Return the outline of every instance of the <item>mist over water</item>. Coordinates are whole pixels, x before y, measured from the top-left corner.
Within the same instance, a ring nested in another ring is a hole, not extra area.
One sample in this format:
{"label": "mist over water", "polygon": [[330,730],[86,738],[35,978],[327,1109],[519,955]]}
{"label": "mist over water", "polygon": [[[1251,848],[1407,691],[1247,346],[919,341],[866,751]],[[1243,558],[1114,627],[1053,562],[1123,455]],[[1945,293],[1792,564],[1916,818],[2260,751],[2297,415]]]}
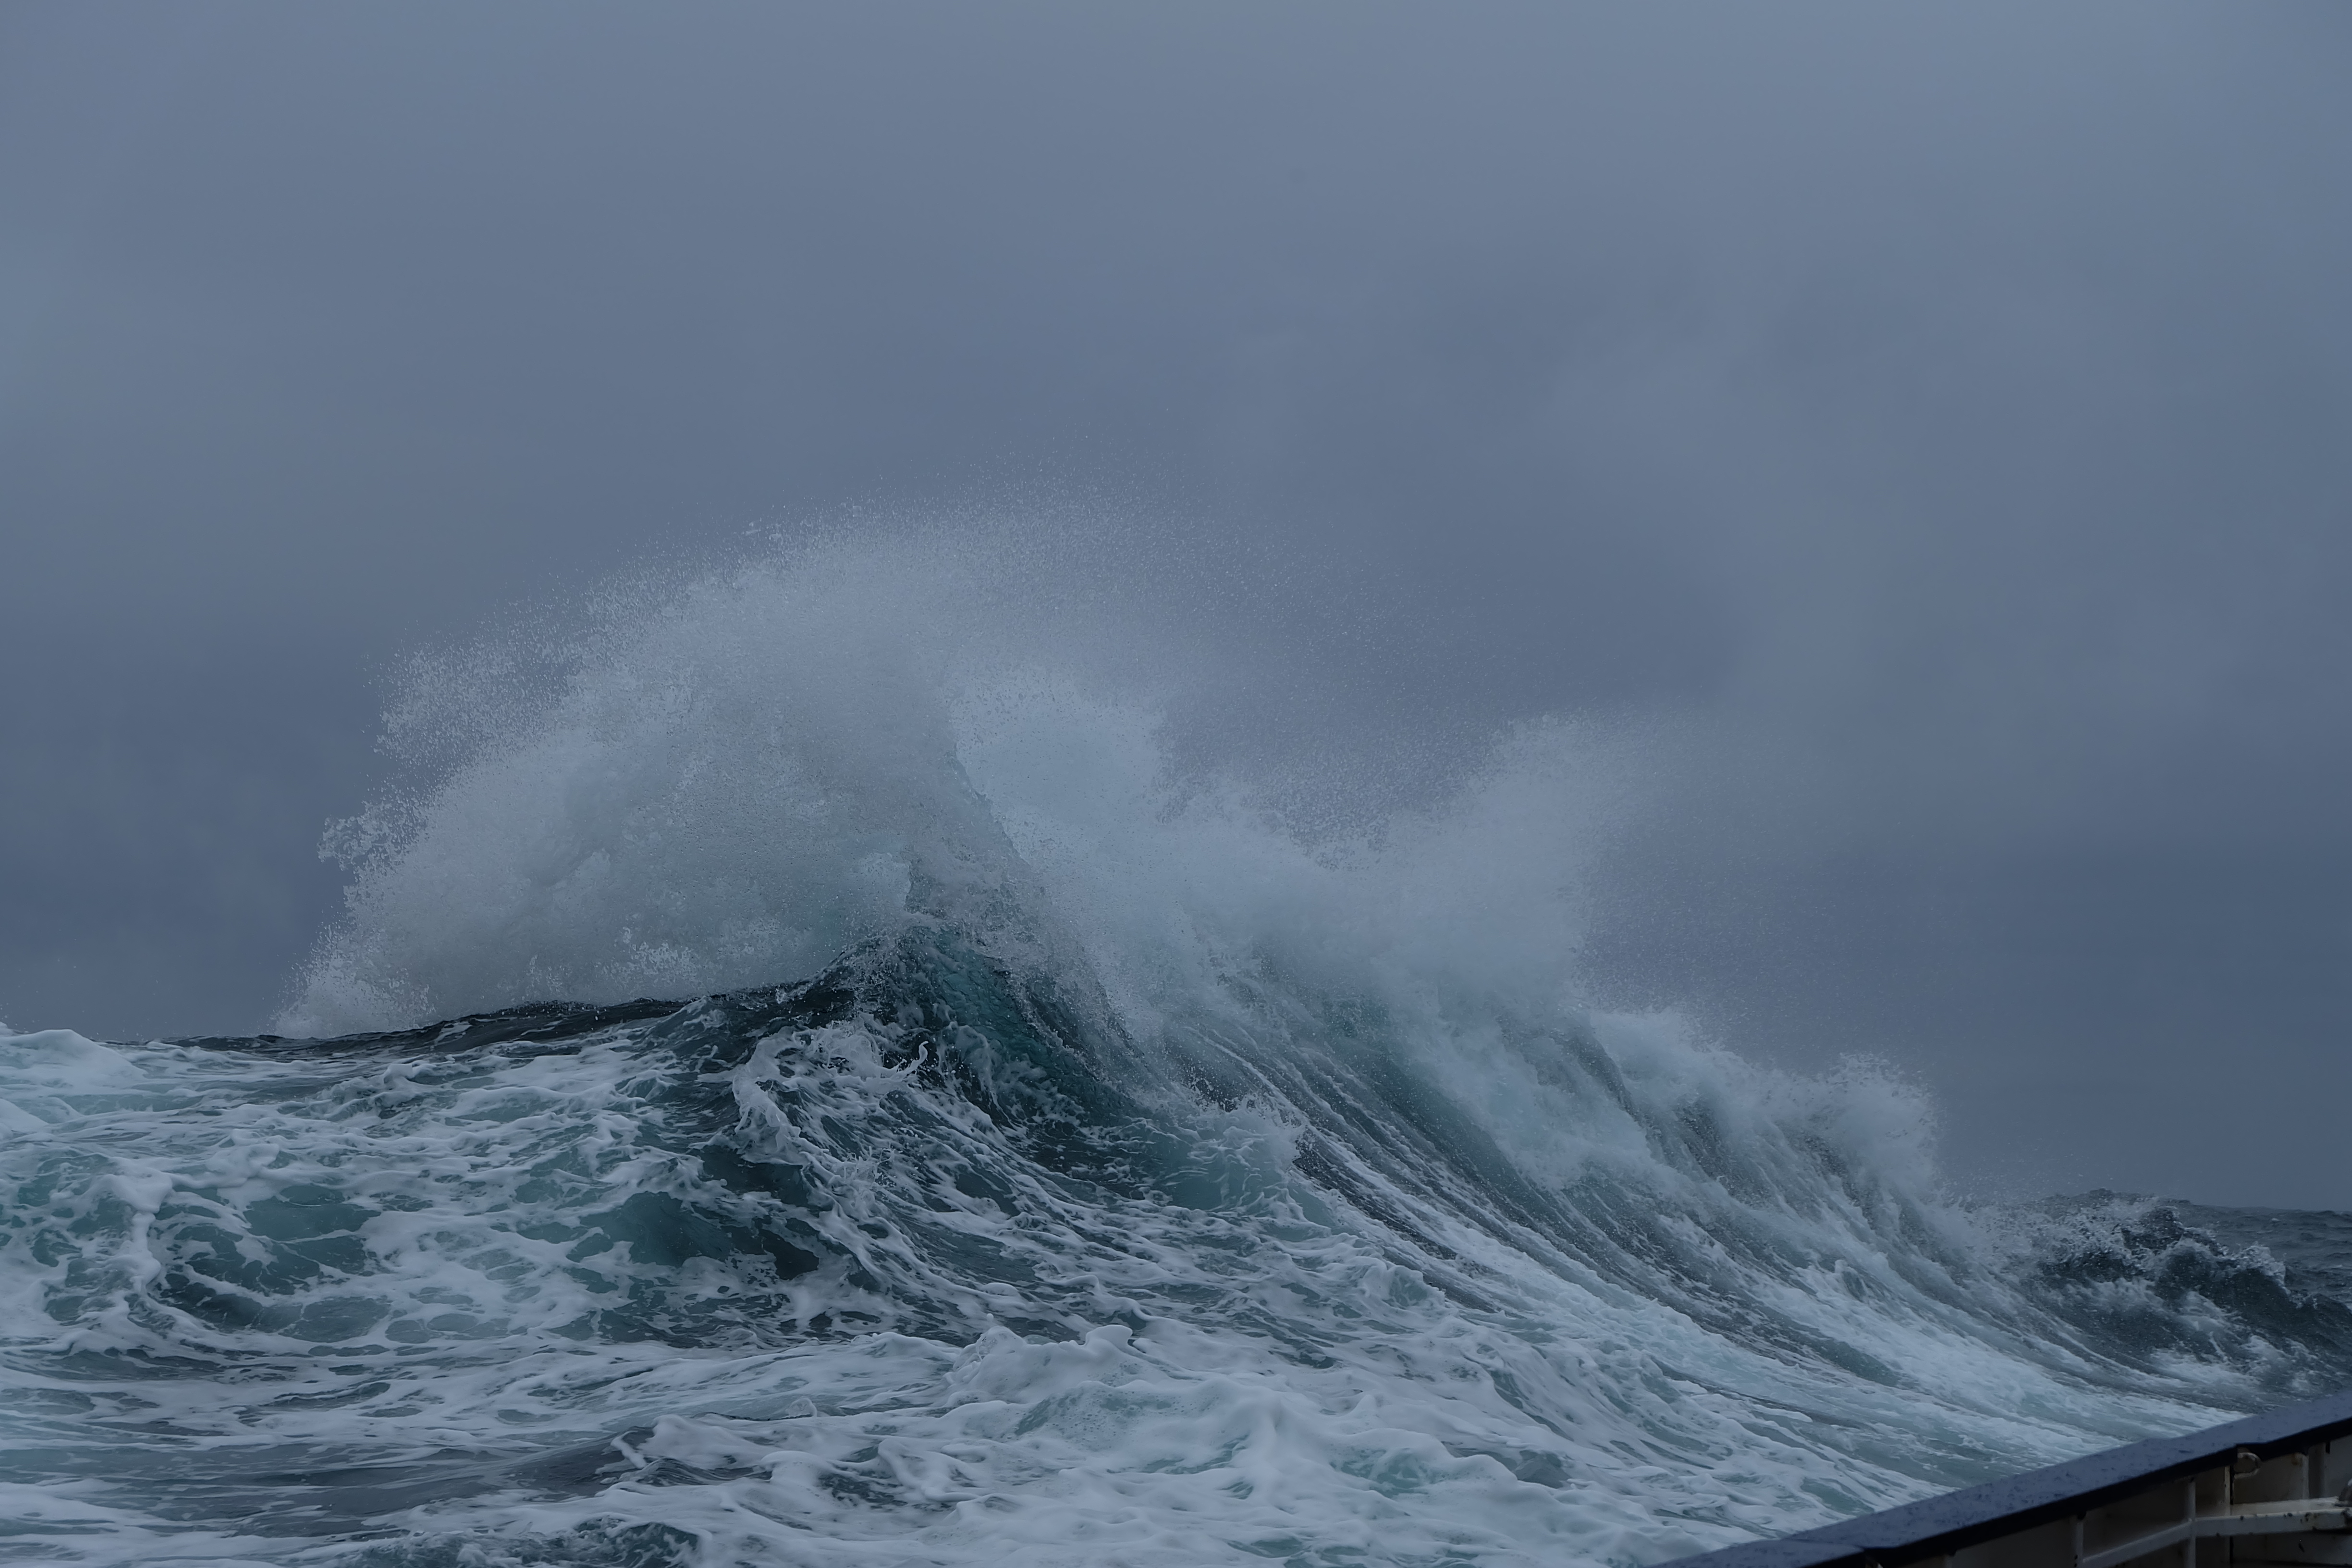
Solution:
{"label": "mist over water", "polygon": [[1274,637],[1213,633],[1221,577],[1172,556],[1123,560],[1065,528],[1001,524],[821,538],[711,569],[635,580],[409,665],[387,713],[394,784],[327,840],[353,879],[272,1037],[105,1045],[63,1030],[0,1037],[0,1350],[11,1406],[0,1496],[34,1559],[109,1563],[1634,1563],[1809,1524],[2337,1385],[2352,1369],[2352,1313],[2334,1298],[2342,1238],[2120,1198],[2007,1209],[1948,1197],[1919,1093],[1864,1062],[1810,1078],[1749,1063],[1674,1013],[1596,1007],[1578,970],[1593,858],[1646,810],[1655,731],[1545,720],[1384,772],[1376,734],[1316,773],[1280,733]]}
{"label": "mist over water", "polygon": [[[1099,982],[1131,986],[1130,1005],[1207,993],[1222,967],[1255,958],[1317,968],[1327,984],[1449,986],[1551,1007],[1571,988],[1584,860],[1636,805],[1637,744],[1594,724],[1544,721],[1450,743],[1454,753],[1408,772],[1359,741],[1310,769],[1260,740],[1286,715],[1236,686],[1283,656],[1277,644],[1239,645],[1216,578],[1174,552],[1134,557],[1058,524],[995,521],[811,543],[706,574],[620,586],[584,605],[582,621],[416,658],[391,705],[386,744],[408,776],[327,841],[353,873],[349,920],[324,941],[280,1026],[298,1035],[387,1028],[537,1000],[677,996],[808,977],[854,942],[917,917],[1000,941],[1078,942]],[[1225,729],[1207,760],[1185,717],[1213,705]]]}

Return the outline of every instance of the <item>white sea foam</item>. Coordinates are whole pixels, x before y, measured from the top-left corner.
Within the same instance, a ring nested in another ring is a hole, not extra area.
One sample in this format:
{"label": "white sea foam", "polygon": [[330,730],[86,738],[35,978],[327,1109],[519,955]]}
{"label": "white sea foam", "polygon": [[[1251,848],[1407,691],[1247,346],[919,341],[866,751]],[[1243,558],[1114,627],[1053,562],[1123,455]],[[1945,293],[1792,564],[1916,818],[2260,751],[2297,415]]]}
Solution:
{"label": "white sea foam", "polygon": [[[1352,1563],[1638,1563],[1902,1500],[2270,1399],[2338,1367],[2337,1324],[2250,1263],[2125,1214],[2053,1227],[1961,1212],[1939,1199],[1926,1106],[1883,1075],[1803,1079],[1753,1068],[1671,1016],[1592,1013],[1575,984],[1584,857],[1638,801],[1639,748],[1590,726],[1529,723],[1461,761],[1453,788],[1382,812],[1276,810],[1245,771],[1175,764],[1167,628],[1040,585],[1034,538],[826,546],[605,601],[570,641],[536,636],[422,661],[394,710],[394,740],[417,773],[336,839],[356,868],[349,920],[325,939],[285,1022],[292,1033],[413,1029],[370,1044],[100,1045],[64,1032],[0,1038],[0,1347],[16,1399],[1,1477],[42,1479],[17,1512],[27,1537],[89,1562]],[[727,993],[683,1006],[432,1022],[556,995],[587,1003]],[[2250,1280],[2284,1305],[2250,1319]]]}
{"label": "white sea foam", "polygon": [[[138,1151],[54,1189],[59,1233],[79,1232],[79,1300],[58,1322],[60,1272],[17,1234],[10,1322],[56,1325],[7,1335],[19,1391],[57,1402],[37,1439],[93,1449],[84,1560],[141,1563],[219,1552],[257,1562],[389,1526],[434,1552],[472,1541],[483,1561],[601,1540],[652,1552],[633,1526],[687,1531],[698,1562],[1149,1563],[1643,1561],[1913,1495],[1923,1483],[2072,1453],[2100,1438],[2199,1420],[2194,1405],[2090,1391],[1957,1312],[1938,1312],[1818,1220],[1778,1219],[1817,1263],[1775,1285],[1780,1309],[1904,1372],[1884,1384],[1721,1334],[1597,1271],[1550,1269],[1404,1190],[1386,1189],[1486,1299],[1466,1301],[1373,1226],[1334,1217],[1284,1175],[1288,1132],[1249,1110],[1195,1122],[1190,1158],[1227,1196],[1212,1206],[1081,1194],[1011,1158],[987,1114],[927,1095],[919,1140],[887,1131],[916,1087],[868,1036],[837,1026],[761,1047],[725,1079],[737,1148],[793,1162],[823,1200],[803,1211],[837,1260],[780,1282],[755,1252],[677,1258],[594,1228],[647,1194],[709,1199],[675,1091],[695,1073],[629,1026],[555,1055],[392,1060],[364,1070],[159,1045],[116,1053],[140,1078],[67,1086],[58,1120],[0,1160],[14,1192],[100,1144]],[[272,1548],[235,1529],[182,1539],[130,1504],[168,1476],[185,1492],[253,1493]],[[388,1512],[354,1485],[323,1521],[302,1517],[310,1487],[272,1489],[249,1479],[299,1468],[373,1477]],[[550,1493],[528,1465],[585,1448],[598,1484]],[[998,1260],[974,1274],[910,1237],[910,1220]],[[168,1443],[129,1440],[117,1425],[131,1414]],[[1609,1045],[1636,1062],[1657,1043],[1616,1035]],[[594,1316],[629,1300],[637,1327]]]}

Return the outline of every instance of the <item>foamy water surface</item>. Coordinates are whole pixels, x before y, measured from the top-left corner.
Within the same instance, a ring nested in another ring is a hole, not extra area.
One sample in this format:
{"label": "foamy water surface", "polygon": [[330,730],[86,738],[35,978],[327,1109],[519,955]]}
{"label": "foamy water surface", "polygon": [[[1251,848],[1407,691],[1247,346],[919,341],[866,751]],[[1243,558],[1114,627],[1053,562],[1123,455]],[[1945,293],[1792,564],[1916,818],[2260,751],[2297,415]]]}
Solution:
{"label": "foamy water surface", "polygon": [[275,1037],[106,1044],[62,1031],[0,1037],[0,1560],[135,1563],[1634,1563],[1788,1530],[2336,1385],[2352,1366],[2352,1316],[2329,1295],[2336,1222],[2178,1210],[2125,1198],[2006,1209],[1946,1198],[1916,1094],[1866,1068],[1811,1080],[1755,1068],[1669,1014],[1608,1014],[1579,999],[1580,867],[1630,789],[1608,738],[1570,724],[1526,726],[1465,763],[1451,794],[1307,832],[1237,777],[1174,767],[1152,688],[1073,655],[1072,620],[975,555],[821,548],[605,605],[587,629],[520,661],[512,643],[419,662],[391,727],[415,772],[332,840],[354,868],[350,918],[324,938]]}

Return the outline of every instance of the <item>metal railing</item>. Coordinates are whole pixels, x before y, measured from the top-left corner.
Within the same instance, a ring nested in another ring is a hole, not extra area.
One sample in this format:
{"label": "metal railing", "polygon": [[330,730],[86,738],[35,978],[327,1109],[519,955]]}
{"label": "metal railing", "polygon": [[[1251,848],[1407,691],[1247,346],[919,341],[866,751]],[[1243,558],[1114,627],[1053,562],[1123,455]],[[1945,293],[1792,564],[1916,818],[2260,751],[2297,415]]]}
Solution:
{"label": "metal railing", "polygon": [[2183,1436],[2150,1440],[1778,1540],[1751,1542],[1680,1560],[1670,1568],[2218,1568],[2224,1563],[2333,1564],[2352,1568],[2352,1390]]}

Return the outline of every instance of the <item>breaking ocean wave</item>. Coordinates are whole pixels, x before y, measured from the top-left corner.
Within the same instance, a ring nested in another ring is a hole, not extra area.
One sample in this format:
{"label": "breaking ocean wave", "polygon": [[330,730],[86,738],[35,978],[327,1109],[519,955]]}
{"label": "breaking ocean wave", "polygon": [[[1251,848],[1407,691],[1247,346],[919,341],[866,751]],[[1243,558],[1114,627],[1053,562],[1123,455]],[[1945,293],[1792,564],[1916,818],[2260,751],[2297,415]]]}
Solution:
{"label": "breaking ocean wave", "polygon": [[1002,552],[830,548],[605,604],[586,634],[419,661],[392,722],[410,781],[331,837],[354,870],[349,920],[325,937],[276,1036],[104,1045],[61,1030],[0,1039],[0,1561],[146,1563],[1638,1563],[1808,1525],[2338,1385],[2352,1370],[2352,1314],[2336,1300],[2338,1230],[2106,1196],[2032,1208],[1962,1205],[1943,1195],[1917,1096],[1870,1070],[1805,1079],[1748,1065],[1671,1016],[1593,1010],[1574,984],[1580,860],[1626,794],[1603,740],[1569,725],[1528,726],[1464,766],[1445,795],[1306,826],[1231,777],[1173,765],[1159,697],[1087,657],[1121,616],[1038,598]]}

